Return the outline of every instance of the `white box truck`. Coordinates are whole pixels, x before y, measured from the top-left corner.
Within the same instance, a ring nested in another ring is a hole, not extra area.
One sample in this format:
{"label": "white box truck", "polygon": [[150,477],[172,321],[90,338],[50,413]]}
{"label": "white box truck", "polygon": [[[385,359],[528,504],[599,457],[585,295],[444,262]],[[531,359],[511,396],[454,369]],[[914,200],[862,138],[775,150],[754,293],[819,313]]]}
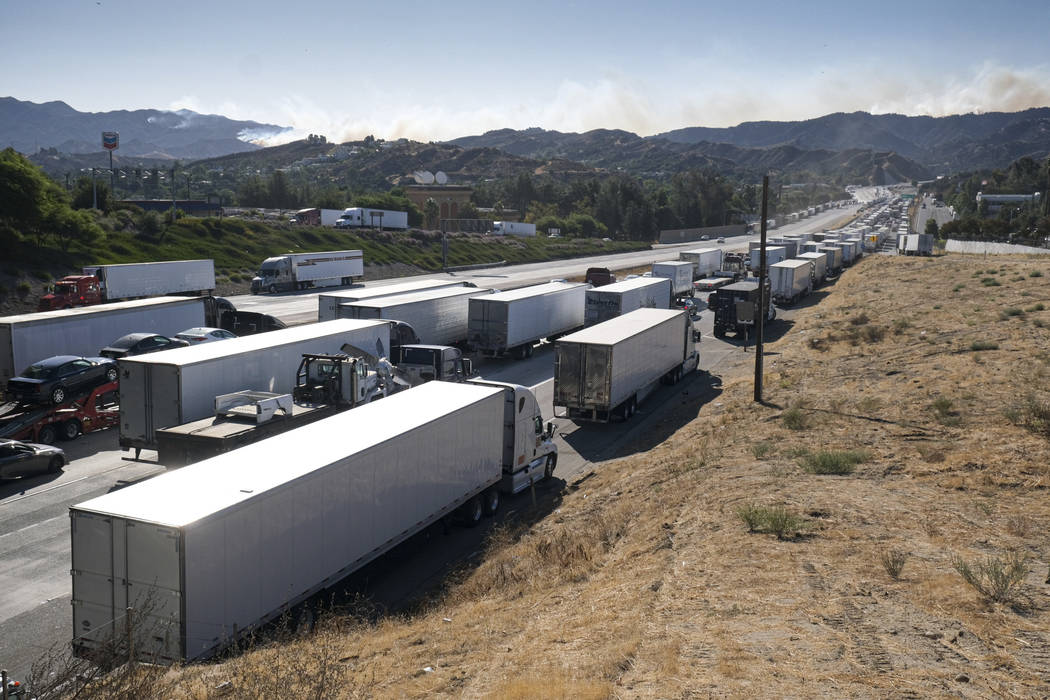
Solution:
{"label": "white box truck", "polygon": [[114,640],[130,639],[137,661],[164,663],[206,658],[350,574],[457,509],[471,525],[496,509],[513,476],[535,463],[539,472],[525,480],[523,487],[551,472],[558,453],[531,390],[512,385],[433,382],[70,507],[74,654],[88,658]]}
{"label": "white box truck", "polygon": [[693,279],[693,263],[684,261],[655,262],[652,266],[652,276],[671,279],[673,296],[694,296]]}
{"label": "white box truck", "polygon": [[813,284],[812,261],[794,258],[780,262],[769,266],[769,276],[773,301],[781,305],[787,305],[792,304],[810,293]]}
{"label": "white box truck", "polygon": [[337,228],[367,228],[404,230],[408,228],[407,212],[358,207],[346,208],[333,225]]}
{"label": "white box truck", "polygon": [[618,417],[626,420],[634,414],[638,406],[660,381],[671,385],[698,366],[693,325],[686,312],[675,309],[640,309],[561,338],[555,343],[554,406],[564,408],[569,419],[606,422]]}
{"label": "white box truck", "polygon": [[419,344],[436,345],[454,345],[466,341],[468,334],[468,321],[469,299],[476,296],[491,294],[492,290],[464,287],[450,287],[408,293],[340,304],[339,309],[340,318],[397,320],[410,325],[417,335]]}
{"label": "white box truck", "polygon": [[215,396],[245,390],[290,394],[296,384],[295,372],[305,353],[339,353],[345,342],[381,357],[389,356],[390,323],[385,321],[361,321],[341,319],[317,324],[302,325],[261,334],[127,358],[119,361],[120,444],[123,449],[152,449],[156,447],[156,430],[179,425],[213,415]]}
{"label": "white box truck", "polygon": [[789,259],[795,257],[799,251],[799,241],[796,239],[792,239],[781,237],[770,239],[770,243],[775,246],[782,247],[785,249],[785,259]]}
{"label": "white box truck", "polygon": [[840,248],[842,251],[842,265],[847,266],[852,265],[856,258],[854,245],[852,243],[840,240],[827,243],[831,246]]}
{"label": "white box truck", "polygon": [[473,286],[472,283],[453,280],[429,279],[419,279],[383,285],[376,285],[351,289],[318,293],[318,321],[332,320],[339,317],[337,308],[340,304],[433,289],[456,287]]}
{"label": "white box truck", "polygon": [[901,237],[900,241],[901,247],[900,252],[906,255],[932,255],[933,249],[934,238],[933,234],[917,233],[915,234],[907,234]]}
{"label": "white box truck", "polygon": [[694,267],[693,272],[693,280],[711,277],[722,268],[722,259],[723,251],[718,248],[705,248],[680,252],[679,256],[679,260],[692,263]]}
{"label": "white box truck", "polygon": [[836,275],[841,271],[843,264],[843,252],[841,247],[829,243],[821,246],[817,252],[822,252],[826,254],[828,258],[827,269],[827,275],[832,276]]}
{"label": "white box truck", "polygon": [[550,339],[581,328],[584,324],[585,299],[589,284],[558,282],[550,282],[469,299],[468,322],[468,343],[477,351],[488,356],[501,356],[510,352],[520,359],[532,356],[534,344],[545,338]]}
{"label": "white box truck", "polygon": [[[767,246],[766,251],[766,262],[767,266],[780,262],[786,259],[786,249],[781,246]],[[758,271],[760,266],[761,252],[761,248],[755,248],[750,251],[749,265],[751,270]]]}
{"label": "white box truck", "polygon": [[353,279],[363,277],[363,253],[359,250],[290,254],[272,257],[264,260],[257,275],[251,280],[251,293],[256,294],[266,291],[271,293],[311,288],[353,284]]}
{"label": "white box truck", "polygon": [[640,277],[587,290],[585,302],[585,325],[589,326],[600,323],[640,308],[651,308],[668,309],[672,303],[671,282],[668,278],[656,277]]}
{"label": "white box truck", "polygon": [[301,225],[308,225],[330,227],[334,227],[339,218],[343,215],[344,210],[338,209],[309,208],[298,210],[295,215],[291,218],[291,222]]}
{"label": "white box truck", "polygon": [[152,332],[168,336],[189,328],[206,325],[205,299],[185,297],[155,297],[145,299],[59,310],[0,317],[0,380],[5,382],[35,362],[58,355],[97,356],[99,350],[124,335],[135,332]]}
{"label": "white box truck", "polygon": [[82,270],[84,275],[90,275],[99,279],[99,287],[104,301],[176,294],[208,294],[215,288],[214,261],[209,259],[196,260],[170,261],[86,266]]}
{"label": "white box truck", "polygon": [[500,221],[493,221],[493,235],[500,235],[535,236],[536,232],[535,224],[522,222]]}
{"label": "white box truck", "polygon": [[799,259],[808,260],[813,264],[812,272],[813,282],[813,288],[823,284],[827,276],[827,257],[824,253],[814,252],[803,252],[798,257]]}

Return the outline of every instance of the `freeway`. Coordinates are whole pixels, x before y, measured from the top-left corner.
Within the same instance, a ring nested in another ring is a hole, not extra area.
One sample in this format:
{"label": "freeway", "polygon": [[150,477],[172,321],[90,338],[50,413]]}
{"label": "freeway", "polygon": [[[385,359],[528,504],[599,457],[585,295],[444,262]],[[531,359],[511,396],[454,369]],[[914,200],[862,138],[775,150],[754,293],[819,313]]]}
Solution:
{"label": "freeway", "polygon": [[[71,461],[62,473],[0,483],[0,555],[5,564],[0,571],[0,664],[19,678],[26,678],[34,661],[50,650],[63,648],[71,638],[69,520],[68,507],[165,471],[155,463],[155,453],[144,451],[140,462],[118,448],[116,431],[101,431],[62,445]],[[711,313],[701,312],[701,371],[674,387],[661,387],[639,407],[639,413],[627,424],[589,425],[555,418],[560,454],[555,482],[572,484],[607,459],[623,456],[678,427],[660,423],[670,408],[685,403],[696,410],[717,395],[720,378],[738,372],[754,355],[744,353],[739,340],[713,338]],[[386,596],[383,605],[395,605],[416,595],[426,586],[438,584],[450,566],[479,552],[484,529],[466,532],[454,528],[439,546],[422,546],[409,542],[383,558],[369,574],[364,593]],[[706,242],[662,247],[642,253],[474,271],[469,274],[478,285],[511,287],[568,275],[577,276],[590,264],[626,269],[677,256],[679,250],[713,245]],[[552,416],[553,348],[544,343],[529,360],[480,360],[475,364],[482,378],[514,382],[533,387],[545,416]],[[316,313],[316,293],[234,298],[238,308],[266,311],[293,323],[313,321]],[[776,234],[822,229],[850,212],[840,209],[776,230]],[[770,331],[774,337],[789,330],[792,312],[780,311]],[[527,495],[507,500],[510,513],[530,511]],[[747,238],[736,238],[720,247],[745,248]]]}
{"label": "freeway", "polygon": [[950,207],[943,205],[938,205],[932,195],[927,194],[920,202],[920,206],[916,210],[915,223],[911,230],[917,233],[925,233],[928,219],[933,219],[939,227],[950,221],[954,220],[954,210]]}

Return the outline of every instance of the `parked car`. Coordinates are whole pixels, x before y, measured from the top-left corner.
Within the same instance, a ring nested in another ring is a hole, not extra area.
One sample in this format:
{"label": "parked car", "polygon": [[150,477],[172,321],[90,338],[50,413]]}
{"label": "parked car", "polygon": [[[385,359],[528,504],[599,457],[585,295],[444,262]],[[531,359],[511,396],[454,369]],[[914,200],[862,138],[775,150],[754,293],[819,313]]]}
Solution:
{"label": "parked car", "polygon": [[189,346],[189,342],[181,339],[168,337],[152,333],[133,333],[121,337],[100,351],[101,356],[116,359],[181,347]]}
{"label": "parked car", "polygon": [[64,403],[76,392],[88,390],[105,383],[116,381],[118,374],[115,361],[104,357],[82,357],[62,355],[48,358],[40,361],[23,370],[20,375],[8,380],[7,389],[8,393],[17,400],[33,403],[58,405]]}
{"label": "parked car", "polygon": [[0,478],[10,478],[45,473],[57,473],[68,461],[63,450],[49,445],[23,442],[15,440],[0,439]]}
{"label": "parked car", "polygon": [[719,243],[725,243],[726,241],[727,240],[723,237],[719,237],[716,242]]}
{"label": "parked car", "polygon": [[185,341],[192,345],[202,343],[235,338],[239,336],[227,330],[218,328],[200,327],[195,327],[177,333],[174,337]]}

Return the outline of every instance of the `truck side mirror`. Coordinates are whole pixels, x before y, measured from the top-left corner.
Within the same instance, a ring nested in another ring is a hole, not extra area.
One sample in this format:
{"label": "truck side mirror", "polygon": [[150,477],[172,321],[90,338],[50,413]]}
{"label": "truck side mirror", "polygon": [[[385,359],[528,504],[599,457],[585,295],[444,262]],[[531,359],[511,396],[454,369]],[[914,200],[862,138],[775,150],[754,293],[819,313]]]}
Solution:
{"label": "truck side mirror", "polygon": [[468,358],[462,358],[462,367],[464,376],[469,377],[473,375],[473,369],[472,360]]}
{"label": "truck side mirror", "polygon": [[545,435],[546,439],[550,439],[554,436],[555,426],[551,420],[547,423]]}

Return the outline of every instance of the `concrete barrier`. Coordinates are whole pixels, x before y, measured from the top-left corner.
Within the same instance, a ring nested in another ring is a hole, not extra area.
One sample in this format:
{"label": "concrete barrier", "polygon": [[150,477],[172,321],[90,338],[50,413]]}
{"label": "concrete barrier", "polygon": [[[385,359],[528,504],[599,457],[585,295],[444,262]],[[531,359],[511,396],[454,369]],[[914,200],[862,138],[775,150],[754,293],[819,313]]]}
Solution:
{"label": "concrete barrier", "polygon": [[1019,245],[989,242],[948,239],[944,251],[949,252],[975,254],[1029,254],[1050,255],[1050,249]]}
{"label": "concrete barrier", "polygon": [[747,234],[747,227],[743,224],[734,225],[670,230],[661,230],[658,241],[663,244],[672,243],[682,243],[702,240],[703,236],[707,235],[709,240],[714,240],[720,237],[728,237],[741,236]]}

